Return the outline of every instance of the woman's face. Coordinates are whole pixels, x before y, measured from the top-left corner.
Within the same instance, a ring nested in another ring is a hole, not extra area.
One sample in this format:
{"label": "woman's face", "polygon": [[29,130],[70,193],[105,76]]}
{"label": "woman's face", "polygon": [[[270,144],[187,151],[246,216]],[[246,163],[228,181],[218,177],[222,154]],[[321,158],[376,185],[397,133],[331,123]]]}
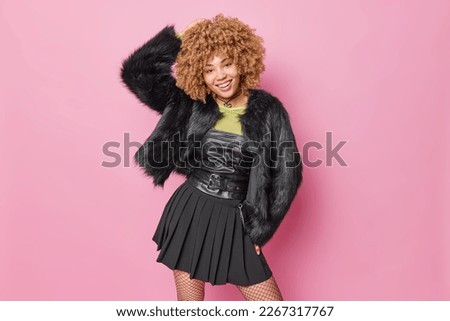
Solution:
{"label": "woman's face", "polygon": [[215,55],[208,60],[203,72],[203,76],[206,84],[209,89],[220,97],[224,99],[230,98],[238,91],[240,84],[240,75],[238,72],[237,67],[233,60],[229,57],[220,55],[217,56]]}

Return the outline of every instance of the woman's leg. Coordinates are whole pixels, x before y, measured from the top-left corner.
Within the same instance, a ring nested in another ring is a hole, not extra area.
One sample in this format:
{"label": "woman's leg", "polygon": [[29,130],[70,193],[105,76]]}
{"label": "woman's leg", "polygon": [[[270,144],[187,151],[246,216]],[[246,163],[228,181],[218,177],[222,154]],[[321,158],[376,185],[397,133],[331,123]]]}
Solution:
{"label": "woman's leg", "polygon": [[273,276],[267,280],[257,284],[249,286],[237,286],[240,291],[247,301],[283,301],[281,293],[275,280]]}
{"label": "woman's leg", "polygon": [[204,301],[204,281],[192,279],[191,280],[188,273],[184,271],[174,269],[174,276],[176,285],[177,295],[177,301]]}

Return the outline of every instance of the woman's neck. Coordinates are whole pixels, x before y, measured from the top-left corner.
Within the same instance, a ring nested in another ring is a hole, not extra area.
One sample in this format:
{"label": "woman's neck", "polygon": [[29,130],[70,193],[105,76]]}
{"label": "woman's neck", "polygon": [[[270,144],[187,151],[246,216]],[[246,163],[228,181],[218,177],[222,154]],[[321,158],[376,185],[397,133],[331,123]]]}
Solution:
{"label": "woman's neck", "polygon": [[215,95],[214,98],[217,104],[219,104],[229,108],[237,107],[241,107],[246,105],[248,100],[248,96],[241,92],[238,92],[238,94],[236,97],[224,98]]}

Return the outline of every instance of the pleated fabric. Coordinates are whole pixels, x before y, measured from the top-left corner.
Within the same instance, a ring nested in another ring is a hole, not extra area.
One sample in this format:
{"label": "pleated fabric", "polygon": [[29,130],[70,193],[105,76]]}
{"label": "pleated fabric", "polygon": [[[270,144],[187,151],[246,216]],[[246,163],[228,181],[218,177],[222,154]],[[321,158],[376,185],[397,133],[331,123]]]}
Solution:
{"label": "pleated fabric", "polygon": [[239,200],[225,199],[204,193],[185,180],[176,190],[169,200],[164,210],[152,239],[157,245],[158,255],[157,262],[161,262],[171,269],[176,269],[189,272],[191,279],[196,279],[211,283],[212,285],[231,284],[247,286],[257,284],[270,278],[272,273],[261,250],[259,256],[243,227],[238,208]]}

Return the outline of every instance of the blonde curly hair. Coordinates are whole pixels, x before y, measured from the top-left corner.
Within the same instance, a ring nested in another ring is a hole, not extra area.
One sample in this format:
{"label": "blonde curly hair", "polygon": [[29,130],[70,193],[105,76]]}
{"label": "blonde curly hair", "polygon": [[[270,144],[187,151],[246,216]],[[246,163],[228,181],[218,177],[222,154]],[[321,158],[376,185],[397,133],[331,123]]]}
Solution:
{"label": "blonde curly hair", "polygon": [[181,49],[177,57],[175,74],[176,78],[176,85],[187,93],[192,99],[206,102],[206,96],[211,93],[203,78],[203,70],[208,60],[214,55],[224,55],[233,59],[241,76],[241,88],[244,93],[248,93],[248,89],[258,87],[260,80],[260,76],[265,69],[264,62],[265,49],[263,45],[263,38],[255,34],[253,29],[236,18],[226,17],[221,13],[210,20],[203,20],[186,30],[182,37]]}

